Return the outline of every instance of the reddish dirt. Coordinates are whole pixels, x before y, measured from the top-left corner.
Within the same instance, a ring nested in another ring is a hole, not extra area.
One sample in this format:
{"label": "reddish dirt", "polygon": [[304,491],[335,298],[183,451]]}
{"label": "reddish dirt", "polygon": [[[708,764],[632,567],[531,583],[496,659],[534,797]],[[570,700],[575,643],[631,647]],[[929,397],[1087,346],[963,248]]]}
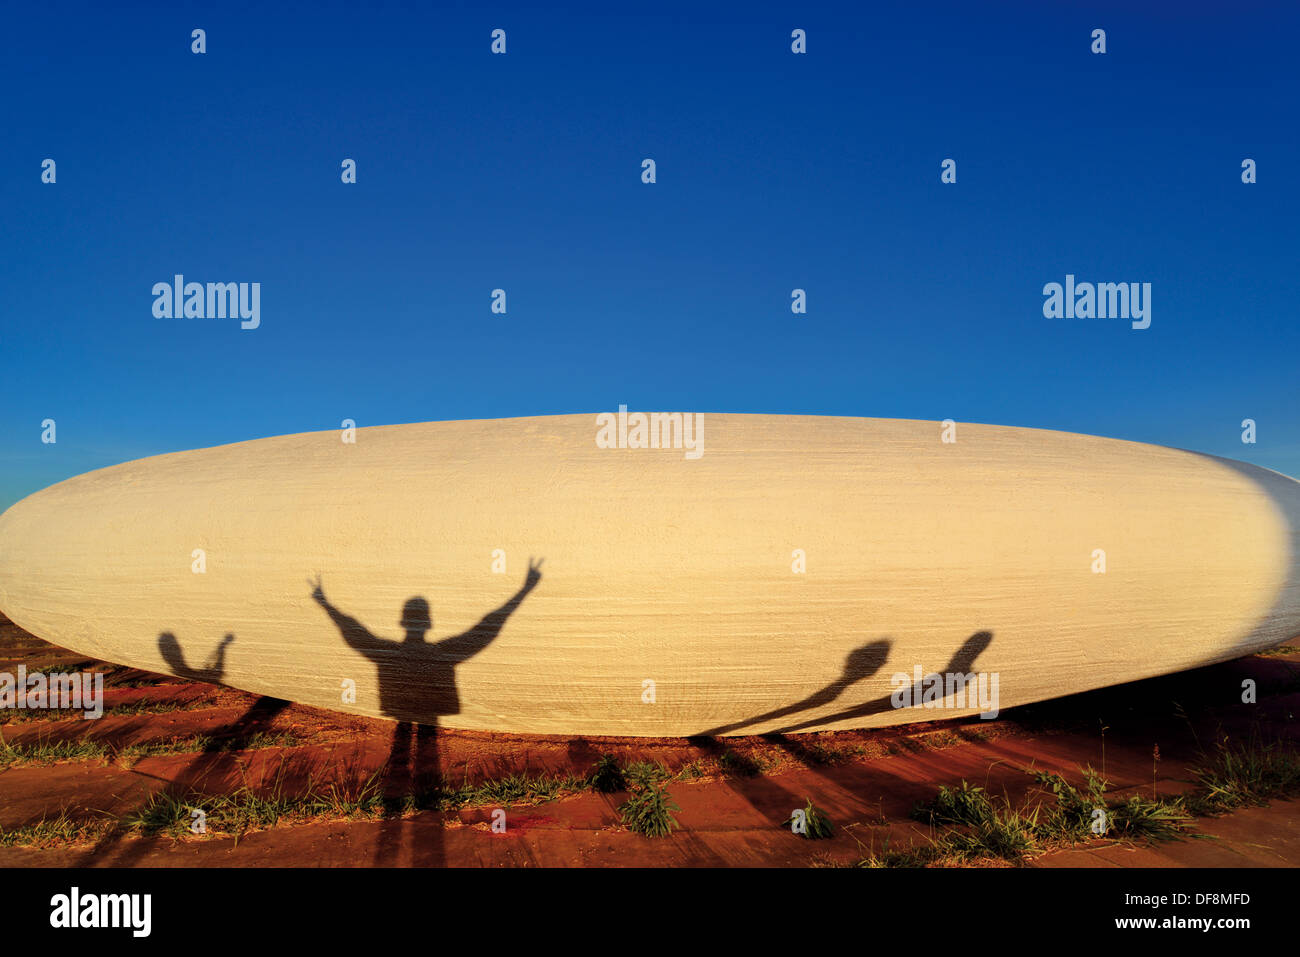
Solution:
{"label": "reddish dirt", "polygon": [[[114,829],[88,842],[0,847],[0,866],[170,866],[401,865],[800,866],[855,863],[870,853],[925,840],[926,828],[909,817],[915,803],[932,797],[938,786],[967,780],[1016,799],[1028,792],[1027,765],[1077,778],[1080,765],[1103,766],[1114,791],[1177,794],[1189,788],[1197,747],[1220,735],[1290,737],[1300,702],[1300,654],[1257,657],[1004,712],[999,720],[932,722],[876,731],[718,739],[563,738],[451,731],[416,736],[390,722],[325,711],[94,661],[37,640],[0,616],[0,671],[52,666],[105,671],[105,716],[95,721],[31,712],[0,712],[0,732],[10,744],[90,740],[108,748],[107,757],[9,765],[0,770],[0,831],[60,817],[90,823],[130,814],[159,792],[221,795],[240,790],[299,794],[333,785],[351,793],[374,774],[392,797],[439,780],[474,783],[518,773],[588,773],[601,754],[664,762],[671,770],[726,755],[730,767],[669,784],[681,828],[665,839],[648,839],[619,827],[617,808],[627,795],[585,792],[540,804],[505,806],[507,830],[493,834],[491,806],[363,820],[322,819],[277,825],[238,836],[141,837]],[[1103,841],[1038,857],[1033,866],[1293,866],[1300,861],[1300,802],[1281,801],[1196,824],[1204,838],[1145,846]],[[780,825],[809,798],[837,825],[831,840],[805,841]],[[208,749],[130,758],[124,750],[198,735],[209,736]],[[1239,702],[1244,677],[1259,683],[1259,705]],[[176,708],[159,713],[112,714],[114,708],[143,705]],[[269,736],[272,746],[248,747],[255,735]],[[765,764],[764,773],[745,774],[747,761]]]}

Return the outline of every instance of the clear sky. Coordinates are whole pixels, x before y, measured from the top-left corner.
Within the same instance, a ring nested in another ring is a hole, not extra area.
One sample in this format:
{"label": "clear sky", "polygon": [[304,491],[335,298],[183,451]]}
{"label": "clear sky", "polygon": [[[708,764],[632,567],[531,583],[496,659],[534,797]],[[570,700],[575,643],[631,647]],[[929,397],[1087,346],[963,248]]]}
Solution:
{"label": "clear sky", "polygon": [[[1300,187],[1295,63],[1300,11],[1296,4],[1171,5],[1035,3],[861,5],[660,3],[580,6],[391,4],[136,6],[13,5],[0,32],[0,209],[0,508],[67,476],[137,457],[285,433],[417,421],[634,409],[851,415],[970,421],[1077,431],[1206,451],[1300,475],[1297,387]],[[260,328],[242,331],[237,320],[155,319],[151,288],[179,272],[189,281],[260,282]],[[1134,330],[1125,320],[1045,319],[1043,284],[1079,280],[1152,283],[1150,329]],[[791,314],[792,289],[807,290],[807,315]],[[490,53],[492,29],[506,30],[507,54]],[[807,54],[791,53],[792,29],[807,30]],[[1257,444],[1242,444],[1242,419],[1257,420]],[[507,314],[490,312],[492,289],[506,290]],[[1242,159],[1256,160],[1258,183],[1242,184]],[[191,53],[192,29],[206,29],[206,54]],[[357,183],[340,182],[343,159],[357,161]],[[57,444],[41,444],[44,419],[57,421]],[[1091,53],[1093,29],[1106,29],[1107,53]],[[956,160],[957,183],[940,183],[944,159]],[[43,159],[56,160],[56,183],[41,183]],[[642,183],[642,159],[655,159],[657,182]]]}

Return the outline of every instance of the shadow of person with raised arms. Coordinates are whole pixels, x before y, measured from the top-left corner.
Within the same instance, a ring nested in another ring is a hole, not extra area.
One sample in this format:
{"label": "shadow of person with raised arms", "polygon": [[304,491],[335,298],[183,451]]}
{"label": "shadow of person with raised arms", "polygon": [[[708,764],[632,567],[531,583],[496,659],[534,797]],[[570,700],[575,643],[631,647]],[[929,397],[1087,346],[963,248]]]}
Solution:
{"label": "shadow of person with raised arms", "polygon": [[[174,779],[178,785],[197,787],[209,776],[218,776],[225,766],[235,763],[236,744],[253,740],[258,735],[267,733],[277,716],[290,705],[287,700],[260,695],[243,715],[228,724],[212,729],[202,750]],[[235,641],[234,633],[227,633],[200,669],[187,666],[180,643],[172,631],[161,632],[158,638],[159,653],[174,674],[187,680],[221,684],[224,678],[226,649]]]}
{"label": "shadow of person with raised arms", "polygon": [[540,581],[540,560],[535,566],[530,558],[528,573],[523,586],[502,606],[486,615],[474,626],[464,633],[432,642],[425,641],[425,636],[433,624],[428,603],[422,596],[411,597],[405,604],[400,624],[407,631],[403,640],[385,639],[373,634],[355,619],[342,613],[325,598],[320,578],[310,583],[313,587],[312,597],[325,609],[347,644],[370,660],[376,666],[381,710],[386,716],[400,721],[436,723],[437,716],[460,713],[460,703],[454,673],[455,666],[486,648],[500,633],[507,619]]}
{"label": "shadow of person with raised arms", "polygon": [[[505,604],[484,616],[476,625],[461,634],[428,643],[424,637],[433,626],[428,600],[416,595],[405,603],[400,624],[407,632],[402,640],[381,638],[328,602],[319,576],[311,582],[313,599],[325,610],[347,644],[367,658],[376,667],[381,713],[399,722],[394,731],[385,791],[404,791],[413,799],[419,790],[420,767],[430,767],[435,778],[439,771],[436,737],[437,717],[460,712],[460,700],[455,677],[455,666],[480,652],[498,637],[507,619],[541,580],[541,559],[535,565],[530,557],[525,583]],[[390,863],[399,848],[392,846],[392,827],[386,827],[380,837],[375,863]],[[415,749],[411,755],[413,731]]]}
{"label": "shadow of person with raised arms", "polygon": [[192,668],[186,664],[183,652],[175,635],[171,632],[162,632],[158,638],[159,653],[173,674],[184,679],[219,684],[224,676],[226,648],[236,639],[233,634],[227,633],[217,648],[204,664],[202,668]]}
{"label": "shadow of person with raised arms", "polygon": [[[238,765],[238,755],[243,745],[253,741],[259,735],[268,733],[277,716],[289,706],[289,701],[260,695],[242,716],[224,725],[213,728],[204,735],[205,743],[190,761],[170,775],[165,793],[176,795],[194,794],[214,785],[225,791],[231,784],[222,785],[222,777]],[[225,677],[227,648],[236,640],[234,634],[228,632],[200,668],[188,666],[180,643],[172,631],[159,633],[157,642],[160,655],[173,675],[187,681],[221,684]],[[112,850],[130,830],[120,827],[109,830],[95,845],[79,866],[87,866]],[[153,848],[153,842],[142,840],[126,846],[112,862],[112,867],[132,866]]]}

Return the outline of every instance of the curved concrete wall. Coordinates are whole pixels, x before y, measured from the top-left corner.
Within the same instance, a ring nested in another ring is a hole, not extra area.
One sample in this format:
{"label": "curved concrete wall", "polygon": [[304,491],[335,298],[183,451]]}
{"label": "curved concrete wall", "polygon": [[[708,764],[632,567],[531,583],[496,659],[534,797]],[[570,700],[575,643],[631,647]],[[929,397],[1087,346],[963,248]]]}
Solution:
{"label": "curved concrete wall", "polygon": [[[89,655],[326,707],[465,728],[559,734],[677,735],[851,728],[972,714],[981,704],[941,709],[895,708],[889,697],[920,671],[996,674],[999,708],[1228,659],[1300,634],[1300,483],[1268,470],[1184,451],[1066,433],[959,424],[954,443],[942,443],[939,422],[709,413],[699,459],[680,449],[600,448],[594,414],[363,428],[349,445],[335,432],[300,434],[145,459],[78,476],[30,496],[0,516],[0,609],[33,634]],[[530,555],[545,559],[538,578],[528,576]],[[196,548],[206,555],[206,571],[193,571]]]}

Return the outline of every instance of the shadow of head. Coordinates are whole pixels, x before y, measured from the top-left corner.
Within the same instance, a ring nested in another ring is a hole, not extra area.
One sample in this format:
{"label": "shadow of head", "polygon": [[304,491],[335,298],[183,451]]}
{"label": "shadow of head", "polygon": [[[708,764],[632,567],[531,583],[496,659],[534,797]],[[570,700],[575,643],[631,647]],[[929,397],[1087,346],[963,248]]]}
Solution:
{"label": "shadow of head", "polygon": [[174,672],[182,671],[186,668],[178,640],[172,632],[162,632],[158,638],[158,645],[161,656],[170,669]]}
{"label": "shadow of head", "polygon": [[883,666],[888,655],[890,643],[887,639],[868,643],[850,652],[845,661],[843,672],[843,680],[850,683],[863,679],[872,675]]}
{"label": "shadow of head", "polygon": [[433,624],[430,610],[427,600],[419,595],[407,600],[403,608],[400,626],[406,630],[406,641],[423,641],[425,633],[431,629]]}

